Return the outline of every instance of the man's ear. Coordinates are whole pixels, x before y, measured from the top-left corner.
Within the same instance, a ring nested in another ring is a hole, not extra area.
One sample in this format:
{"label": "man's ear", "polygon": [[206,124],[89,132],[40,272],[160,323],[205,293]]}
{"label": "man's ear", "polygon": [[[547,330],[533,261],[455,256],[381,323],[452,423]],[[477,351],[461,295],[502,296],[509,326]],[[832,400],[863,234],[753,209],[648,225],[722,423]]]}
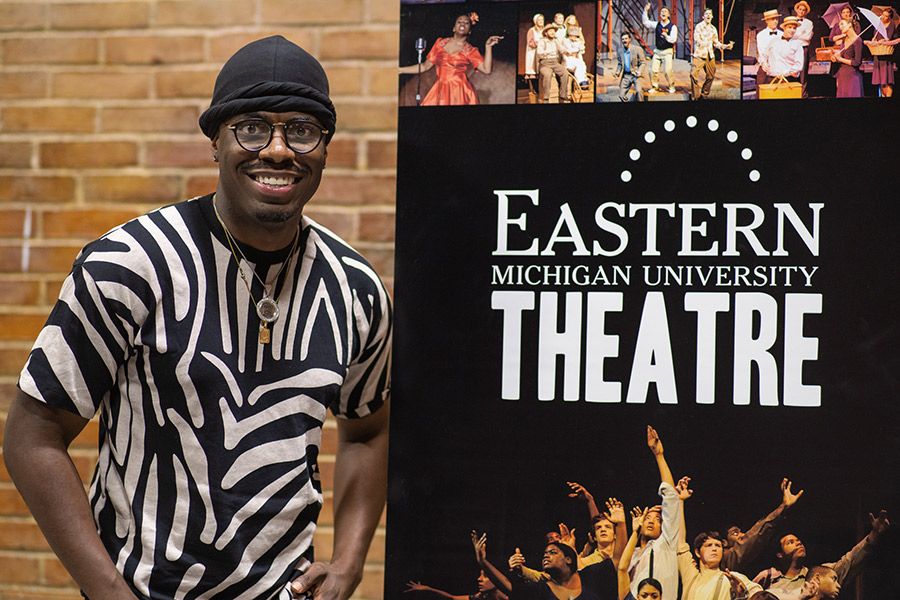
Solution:
{"label": "man's ear", "polygon": [[218,138],[218,134],[212,138],[210,145],[211,145],[212,159],[214,162],[218,162],[218,149],[217,144]]}

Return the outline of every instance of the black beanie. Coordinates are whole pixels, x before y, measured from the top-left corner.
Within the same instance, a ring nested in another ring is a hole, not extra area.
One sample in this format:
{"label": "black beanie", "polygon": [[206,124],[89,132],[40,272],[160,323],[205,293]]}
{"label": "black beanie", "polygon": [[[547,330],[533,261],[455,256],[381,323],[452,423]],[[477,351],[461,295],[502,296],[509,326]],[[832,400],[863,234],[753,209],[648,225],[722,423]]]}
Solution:
{"label": "black beanie", "polygon": [[239,50],[225,63],[217,77],[210,107],[200,115],[199,124],[204,134],[212,140],[217,134],[220,124],[234,115],[257,111],[278,112],[299,111],[315,116],[329,132],[324,140],[327,145],[333,135],[336,121],[336,112],[329,96],[329,85],[324,69],[314,57],[298,46],[281,36],[273,36],[252,42]]}

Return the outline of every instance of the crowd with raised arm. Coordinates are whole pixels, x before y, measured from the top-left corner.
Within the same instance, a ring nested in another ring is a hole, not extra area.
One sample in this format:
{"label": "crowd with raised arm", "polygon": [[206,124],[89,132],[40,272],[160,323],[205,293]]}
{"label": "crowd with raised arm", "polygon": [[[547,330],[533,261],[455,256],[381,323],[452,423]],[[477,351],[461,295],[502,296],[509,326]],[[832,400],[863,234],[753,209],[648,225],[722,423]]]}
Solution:
{"label": "crowd with raised arm", "polygon": [[[646,427],[647,443],[659,470],[659,504],[632,508],[627,514],[622,501],[610,496],[602,513],[590,492],[578,482],[567,482],[570,498],[584,502],[591,520],[591,528],[579,551],[575,530],[561,523],[558,531],[547,533],[540,567],[526,565],[526,558],[517,546],[503,569],[489,560],[486,552],[487,533],[471,533],[480,574],[478,593],[460,598],[498,598],[537,600],[801,600],[835,598],[844,584],[860,572],[867,558],[875,551],[879,538],[890,525],[885,510],[870,516],[871,531],[837,562],[807,565],[805,548],[796,535],[784,532],[783,518],[804,494],[802,490],[794,492],[789,478],[781,480],[781,503],[744,532],[737,524],[728,528],[726,537],[715,531],[701,531],[689,539],[685,505],[693,496],[690,477],[684,476],[676,481],[669,466],[659,434],[652,426]],[[777,565],[752,577],[743,572],[763,551],[769,542],[778,542]],[[410,581],[407,592],[427,591],[444,598],[459,598]],[[625,521],[631,520],[630,536]]]}

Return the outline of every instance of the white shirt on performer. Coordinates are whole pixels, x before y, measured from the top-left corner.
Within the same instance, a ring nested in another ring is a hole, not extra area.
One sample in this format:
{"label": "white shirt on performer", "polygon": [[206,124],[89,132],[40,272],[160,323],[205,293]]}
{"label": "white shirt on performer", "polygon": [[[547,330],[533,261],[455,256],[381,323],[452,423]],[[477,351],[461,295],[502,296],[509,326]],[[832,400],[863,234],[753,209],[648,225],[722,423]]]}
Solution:
{"label": "white shirt on performer", "polygon": [[797,28],[792,39],[800,41],[803,47],[808,46],[811,42],[813,35],[813,24],[811,20],[804,17],[805,18],[800,19],[800,24]]}
{"label": "white shirt on performer", "polygon": [[765,61],[768,66],[767,74],[774,77],[797,77],[803,67],[803,46],[800,40],[793,38],[789,40],[782,37],[780,37],[767,46],[766,51]]}

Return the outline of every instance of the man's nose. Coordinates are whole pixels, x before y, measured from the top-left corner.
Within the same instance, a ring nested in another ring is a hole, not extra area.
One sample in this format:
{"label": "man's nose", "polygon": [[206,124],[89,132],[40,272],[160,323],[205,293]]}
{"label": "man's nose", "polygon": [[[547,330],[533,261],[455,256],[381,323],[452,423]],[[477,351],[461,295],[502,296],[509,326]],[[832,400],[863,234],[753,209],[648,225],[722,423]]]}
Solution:
{"label": "man's nose", "polygon": [[293,152],[287,144],[284,134],[284,126],[275,126],[272,133],[272,138],[269,144],[259,152],[260,157],[276,162],[284,162],[293,159]]}

